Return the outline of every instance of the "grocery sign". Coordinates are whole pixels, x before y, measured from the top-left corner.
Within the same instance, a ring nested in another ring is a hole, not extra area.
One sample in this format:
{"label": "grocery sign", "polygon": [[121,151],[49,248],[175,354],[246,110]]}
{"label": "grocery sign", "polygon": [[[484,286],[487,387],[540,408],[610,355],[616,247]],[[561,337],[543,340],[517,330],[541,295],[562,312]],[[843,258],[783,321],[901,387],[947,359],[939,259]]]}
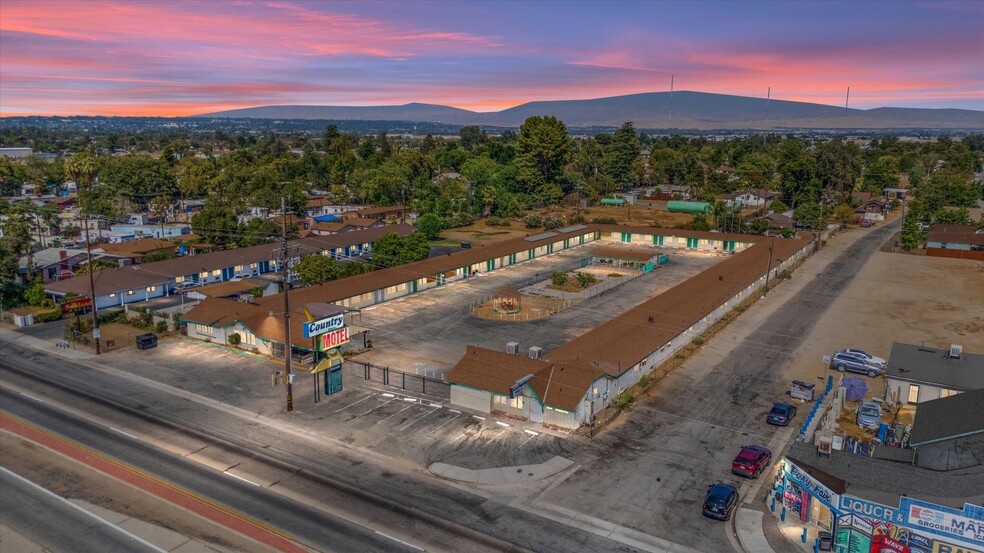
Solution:
{"label": "grocery sign", "polygon": [[305,322],[303,328],[303,333],[305,338],[311,338],[316,337],[330,331],[343,327],[345,323],[344,314],[338,314],[330,317],[310,322]]}
{"label": "grocery sign", "polygon": [[939,508],[932,508],[917,504],[910,504],[907,521],[909,526],[933,533],[974,543],[984,545],[984,521],[972,519],[945,511]]}
{"label": "grocery sign", "polygon": [[344,327],[330,331],[320,335],[320,351],[326,351],[349,342],[349,331],[348,327]]}

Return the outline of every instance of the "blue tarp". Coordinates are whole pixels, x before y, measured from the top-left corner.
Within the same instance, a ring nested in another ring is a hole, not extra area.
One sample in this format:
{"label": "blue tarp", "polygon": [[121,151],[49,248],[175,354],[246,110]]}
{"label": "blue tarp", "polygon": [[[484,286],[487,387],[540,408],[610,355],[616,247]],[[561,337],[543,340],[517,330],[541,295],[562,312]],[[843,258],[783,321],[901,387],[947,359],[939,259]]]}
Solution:
{"label": "blue tarp", "polygon": [[335,222],[341,219],[336,215],[322,215],[314,217],[314,220],[318,222]]}

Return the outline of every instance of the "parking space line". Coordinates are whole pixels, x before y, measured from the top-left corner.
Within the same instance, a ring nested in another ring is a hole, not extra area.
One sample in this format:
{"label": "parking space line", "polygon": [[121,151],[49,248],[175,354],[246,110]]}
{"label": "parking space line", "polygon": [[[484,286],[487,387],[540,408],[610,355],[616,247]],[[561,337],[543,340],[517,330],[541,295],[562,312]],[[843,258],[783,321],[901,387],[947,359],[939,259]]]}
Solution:
{"label": "parking space line", "polygon": [[377,425],[378,425],[401,413],[406,410],[411,408],[415,406],[413,405],[407,405],[406,407],[375,423]]}
{"label": "parking space line", "polygon": [[421,420],[422,420],[439,409],[433,409],[426,412],[414,419],[410,423],[405,426],[397,427],[401,430],[406,430]]}
{"label": "parking space line", "polygon": [[367,415],[371,413],[378,408],[386,405],[395,400],[389,400],[380,405],[376,406],[369,410],[356,416],[357,417],[361,417]]}
{"label": "parking space line", "polygon": [[434,434],[442,428],[456,419],[461,416],[460,411],[459,413],[427,434],[426,436],[430,436]]}
{"label": "parking space line", "polygon": [[536,435],[531,435],[519,445],[517,449],[521,448],[526,445],[529,441],[536,437]]}
{"label": "parking space line", "polygon": [[333,413],[337,413],[349,408],[357,404],[372,398],[374,396],[368,396],[349,404],[334,411],[333,412]]}

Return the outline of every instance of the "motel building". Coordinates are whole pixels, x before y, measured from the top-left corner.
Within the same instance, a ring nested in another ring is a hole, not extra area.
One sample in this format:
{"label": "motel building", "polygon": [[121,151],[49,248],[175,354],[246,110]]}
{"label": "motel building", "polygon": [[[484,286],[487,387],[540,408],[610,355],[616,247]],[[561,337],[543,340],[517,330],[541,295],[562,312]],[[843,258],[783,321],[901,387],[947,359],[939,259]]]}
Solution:
{"label": "motel building", "polygon": [[798,538],[805,534],[811,538],[805,543],[822,551],[878,553],[888,552],[907,553],[984,553],[984,507],[967,503],[960,508],[941,505],[917,498],[900,496],[891,504],[885,504],[884,493],[874,493],[872,497],[866,497],[862,487],[849,495],[849,483],[812,466],[801,460],[787,456],[778,461],[772,483],[765,497],[766,507],[778,520],[785,534]]}
{"label": "motel building", "polygon": [[[364,347],[366,329],[349,325],[346,320],[346,309],[333,304],[321,303],[309,303],[291,311],[290,324],[292,362],[297,362],[299,367],[306,367],[314,377],[316,389],[321,390],[321,374],[324,373],[323,391],[326,396],[342,391],[342,351],[351,347]],[[277,358],[285,358],[284,314],[271,312],[257,305],[212,298],[207,298],[180,319],[187,325],[188,338],[230,346],[242,351]],[[238,305],[236,310],[229,310],[229,304]],[[352,336],[357,336],[357,344],[352,343]]]}

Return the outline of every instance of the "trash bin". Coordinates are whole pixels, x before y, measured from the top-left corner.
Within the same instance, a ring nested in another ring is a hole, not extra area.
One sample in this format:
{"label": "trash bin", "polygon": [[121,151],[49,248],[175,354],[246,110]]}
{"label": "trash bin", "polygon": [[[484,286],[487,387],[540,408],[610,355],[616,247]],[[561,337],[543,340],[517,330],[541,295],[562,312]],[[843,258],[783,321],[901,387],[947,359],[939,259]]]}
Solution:
{"label": "trash bin", "polygon": [[831,532],[827,531],[820,531],[818,533],[819,551],[833,551],[833,537]]}
{"label": "trash bin", "polygon": [[461,249],[469,249],[472,247],[471,246],[470,242],[461,242],[460,245]]}
{"label": "trash bin", "polygon": [[813,401],[815,392],[816,384],[795,380],[792,382],[792,386],[790,390],[790,396],[793,398],[801,399],[805,401]]}
{"label": "trash bin", "polygon": [[152,333],[148,333],[146,334],[139,335],[135,338],[137,349],[143,350],[156,347],[158,339],[156,335]]}

